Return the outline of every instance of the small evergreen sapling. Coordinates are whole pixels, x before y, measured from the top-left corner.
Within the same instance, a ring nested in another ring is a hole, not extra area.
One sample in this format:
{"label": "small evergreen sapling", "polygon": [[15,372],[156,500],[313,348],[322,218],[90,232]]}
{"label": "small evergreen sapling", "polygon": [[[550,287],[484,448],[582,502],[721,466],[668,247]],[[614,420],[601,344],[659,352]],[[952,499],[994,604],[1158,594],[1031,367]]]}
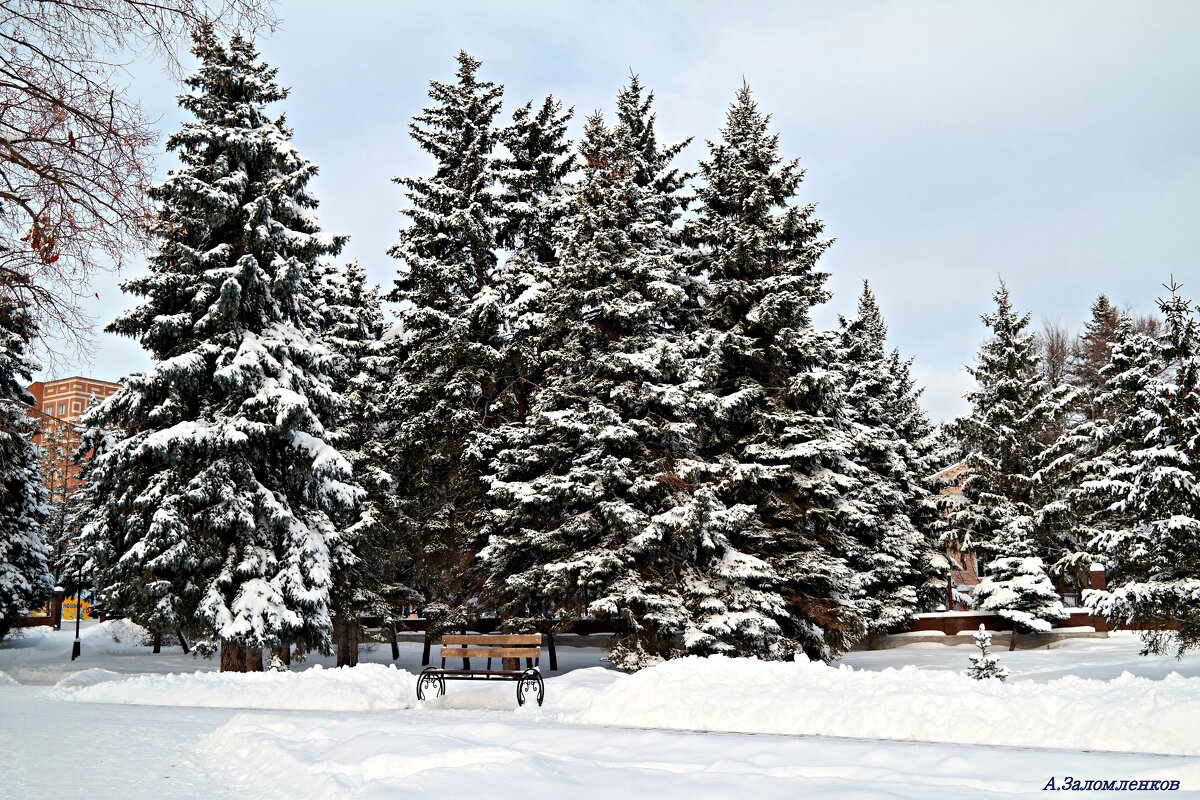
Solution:
{"label": "small evergreen sapling", "polygon": [[965,672],[968,676],[977,680],[983,680],[995,678],[1003,682],[1010,674],[1008,669],[1000,664],[997,657],[989,652],[992,643],[991,634],[987,632],[984,625],[980,624],[978,631],[974,636],[975,645],[979,648],[981,654],[968,656],[972,666]]}

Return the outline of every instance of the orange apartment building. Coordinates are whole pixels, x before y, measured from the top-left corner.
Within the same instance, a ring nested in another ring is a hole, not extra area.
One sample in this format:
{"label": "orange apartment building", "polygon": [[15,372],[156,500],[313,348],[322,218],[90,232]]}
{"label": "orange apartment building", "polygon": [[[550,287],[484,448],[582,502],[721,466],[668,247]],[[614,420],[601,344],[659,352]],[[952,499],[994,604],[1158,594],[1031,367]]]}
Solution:
{"label": "orange apartment building", "polygon": [[120,384],[87,377],[73,376],[56,380],[35,382],[26,388],[35,400],[34,407],[28,411],[37,422],[37,432],[33,439],[45,452],[43,471],[45,483],[52,496],[73,490],[77,482],[70,460],[80,441],[74,424],[90,407],[92,397],[101,402],[120,388]]}

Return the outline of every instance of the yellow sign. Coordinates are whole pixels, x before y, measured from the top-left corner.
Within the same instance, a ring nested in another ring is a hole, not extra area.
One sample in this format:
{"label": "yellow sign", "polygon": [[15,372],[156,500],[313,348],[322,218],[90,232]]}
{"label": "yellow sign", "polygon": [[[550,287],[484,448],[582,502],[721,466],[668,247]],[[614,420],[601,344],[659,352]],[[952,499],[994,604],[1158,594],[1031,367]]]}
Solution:
{"label": "yellow sign", "polygon": [[[62,620],[67,621],[67,620],[74,621],[76,618],[76,597],[72,596],[64,599],[62,609]],[[82,603],[82,610],[83,614],[82,619],[86,620],[91,619],[90,610],[91,603],[85,600]]]}

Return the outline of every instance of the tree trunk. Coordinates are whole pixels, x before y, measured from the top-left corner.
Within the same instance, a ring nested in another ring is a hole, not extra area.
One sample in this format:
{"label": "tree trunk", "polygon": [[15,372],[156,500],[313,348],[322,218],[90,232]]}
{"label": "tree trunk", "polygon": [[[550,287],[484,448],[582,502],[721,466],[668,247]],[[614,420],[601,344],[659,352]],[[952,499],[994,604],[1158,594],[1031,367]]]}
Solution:
{"label": "tree trunk", "polygon": [[162,639],[162,635],[161,631],[155,630],[153,633],[153,642],[152,640],[153,647],[152,652],[155,654],[161,654]]}
{"label": "tree trunk", "polygon": [[290,647],[286,644],[284,644],[272,651],[273,656],[277,657],[286,666],[290,666]]}
{"label": "tree trunk", "polygon": [[246,672],[264,672],[263,654],[262,649],[246,649]]}
{"label": "tree trunk", "polygon": [[398,660],[399,656],[399,651],[396,627],[397,623],[393,620],[389,628],[390,639],[392,658],[393,661]]}
{"label": "tree trunk", "polygon": [[346,617],[342,615],[335,615],[332,621],[333,632],[336,654],[336,667],[351,666],[350,653],[351,648],[349,623]]}
{"label": "tree trunk", "polygon": [[359,655],[359,647],[362,629],[357,617],[351,617],[348,622],[348,638],[350,642],[349,651],[349,666],[357,666]]}
{"label": "tree trunk", "polygon": [[1014,624],[1010,639],[1010,644],[1009,651],[1015,651],[1017,644],[1018,634],[1018,630],[1016,624]]}
{"label": "tree trunk", "polygon": [[246,672],[246,654],[243,648],[230,642],[222,641],[220,649],[220,672]]}

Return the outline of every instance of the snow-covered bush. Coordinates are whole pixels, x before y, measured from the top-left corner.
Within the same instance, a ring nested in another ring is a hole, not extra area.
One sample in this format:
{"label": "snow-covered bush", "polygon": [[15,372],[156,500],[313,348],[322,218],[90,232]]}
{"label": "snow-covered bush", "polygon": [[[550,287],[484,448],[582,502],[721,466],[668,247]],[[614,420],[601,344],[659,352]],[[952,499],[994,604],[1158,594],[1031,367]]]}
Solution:
{"label": "snow-covered bush", "polygon": [[980,651],[980,655],[973,655],[969,656],[972,666],[965,672],[968,676],[978,680],[996,678],[1003,682],[1009,676],[1009,670],[1000,664],[997,657],[990,653],[991,641],[991,634],[987,632],[984,625],[980,624],[979,628],[974,637],[974,642]]}

